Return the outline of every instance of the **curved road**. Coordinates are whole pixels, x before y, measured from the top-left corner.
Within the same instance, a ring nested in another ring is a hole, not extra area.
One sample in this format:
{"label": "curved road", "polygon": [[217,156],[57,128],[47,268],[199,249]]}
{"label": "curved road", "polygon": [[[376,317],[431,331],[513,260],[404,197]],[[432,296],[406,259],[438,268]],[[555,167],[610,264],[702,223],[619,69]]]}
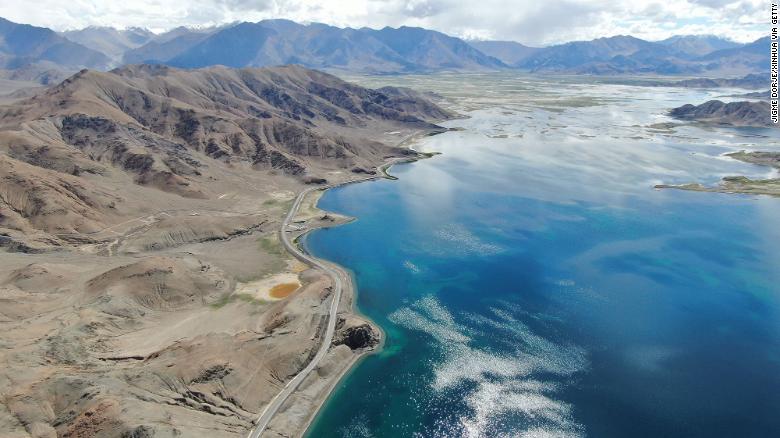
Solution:
{"label": "curved road", "polygon": [[384,177],[388,177],[386,170],[392,165],[404,162],[415,161],[416,158],[402,157],[389,160],[384,164],[378,167],[380,174],[348,181],[323,187],[311,187],[298,194],[291,208],[281,224],[279,237],[286,250],[299,260],[314,267],[321,269],[329,275],[333,282],[333,291],[326,330],[320,347],[313,359],[291,380],[284,387],[269,403],[255,422],[255,428],[248,434],[247,438],[260,438],[273,417],[282,405],[308,375],[316,368],[327,353],[332,342],[337,318],[337,314],[344,283],[340,271],[328,266],[319,260],[303,252],[291,243],[287,234],[289,224],[296,214],[303,199],[310,193],[317,190],[325,190],[353,183],[375,180]]}
{"label": "curved road", "polygon": [[[297,196],[293,205],[281,225],[279,237],[285,248],[294,256],[301,261],[326,272],[331,278],[333,282],[333,292],[330,306],[327,326],[319,349],[313,359],[291,380],[285,386],[271,401],[255,422],[255,428],[249,433],[248,438],[259,438],[281,406],[306,377],[316,368],[328,351],[333,339],[337,318],[337,314],[343,287],[343,283],[340,273],[336,270],[326,265],[317,259],[302,252],[296,246],[290,242],[287,231],[290,222],[296,214],[304,197],[315,190],[324,190],[335,186],[325,187],[314,187],[304,190]],[[342,185],[377,178],[373,177],[346,182],[338,185]]]}

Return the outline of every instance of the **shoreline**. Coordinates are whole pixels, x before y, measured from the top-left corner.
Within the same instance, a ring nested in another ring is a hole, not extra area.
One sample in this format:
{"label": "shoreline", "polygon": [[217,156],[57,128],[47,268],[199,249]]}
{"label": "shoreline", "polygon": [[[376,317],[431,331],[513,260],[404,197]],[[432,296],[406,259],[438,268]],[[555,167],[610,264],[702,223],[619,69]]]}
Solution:
{"label": "shoreline", "polygon": [[[349,304],[349,314],[355,315],[366,321],[380,336],[380,343],[373,349],[360,352],[343,364],[337,375],[333,377],[323,392],[318,395],[315,408],[310,412],[303,426],[295,436],[299,438],[304,437],[324,406],[328,401],[336,388],[350,372],[354,370],[358,364],[370,356],[380,353],[383,349],[386,341],[386,334],[382,327],[377,324],[357,309],[355,302],[358,292],[352,281],[352,274],[344,267],[326,259],[322,259],[333,268],[349,279],[349,287],[344,290],[351,300]],[[376,168],[381,174],[354,181],[339,183],[322,189],[323,193],[329,190],[347,185],[384,179],[397,180],[397,178],[387,173],[390,168],[397,164],[409,164],[432,156],[433,155],[421,155],[416,157],[400,158],[392,159]],[[354,221],[355,217],[349,217],[348,221],[327,227],[318,227],[308,229],[295,238],[294,243],[300,248],[300,239],[312,232],[321,229],[344,225]],[[418,141],[424,135],[416,134],[410,138],[403,143]],[[304,252],[310,254],[307,248],[303,247]],[[319,198],[314,206],[318,206]],[[343,302],[346,297],[341,297]]]}
{"label": "shoreline", "polygon": [[780,153],[741,150],[722,153],[719,157],[774,169],[774,174],[767,178],[753,179],[740,175],[723,177],[716,185],[706,185],[697,182],[678,184],[656,184],[653,189],[673,189],[686,191],[750,195],[763,195],[773,197],[780,197],[780,178],[777,177],[777,173],[780,168]]}
{"label": "shoreline", "polygon": [[[314,371],[314,378],[310,372],[300,381],[294,384],[294,387],[274,409],[273,413],[259,432],[256,426],[249,431],[248,437],[254,437],[270,431],[275,420],[281,421],[296,396],[304,396],[314,403],[302,417],[306,419],[293,430],[285,430],[294,436],[301,437],[305,435],[339,383],[364,359],[371,355],[381,352],[385,344],[386,334],[380,326],[356,309],[355,304],[357,293],[350,272],[340,265],[313,255],[301,243],[301,239],[313,231],[343,225],[356,219],[317,208],[321,196],[313,202],[312,207],[319,211],[342,216],[344,220],[330,225],[311,226],[291,236],[291,244],[298,252],[286,251],[301,261],[301,256],[309,257],[325,265],[328,269],[322,269],[318,266],[311,266],[325,272],[330,270],[336,273],[341,283],[341,293],[337,304],[335,318],[354,316],[368,324],[379,336],[379,342],[374,348],[355,352],[346,361],[342,360],[336,365],[337,373],[325,377],[317,376],[324,363],[317,363],[310,371]],[[411,163],[437,155],[437,153],[420,153],[411,146],[422,138],[448,132],[446,128],[440,131],[420,131],[409,136],[400,142],[397,146],[410,145],[407,149],[416,152],[414,156],[394,157],[376,167],[377,174],[304,190],[297,195],[298,200],[287,214],[287,218],[294,219],[298,213],[298,209],[308,196],[319,191],[324,194],[328,190],[348,185],[383,179],[396,180],[388,171],[393,165]],[[301,372],[288,382],[282,390],[263,410],[256,424],[276,402],[276,398],[284,394],[288,386],[311,365],[307,365]],[[326,386],[312,394],[305,394],[307,390],[312,387],[313,379],[326,380]],[[318,361],[338,360],[335,356],[331,340],[323,356]],[[288,224],[284,221],[280,230],[280,235],[285,235]],[[309,261],[303,260],[307,265],[311,265]]]}
{"label": "shoreline", "polygon": [[[383,328],[361,312],[355,305],[355,300],[358,292],[352,281],[352,276],[351,271],[338,264],[325,260],[329,265],[349,279],[349,294],[351,301],[349,304],[349,314],[357,316],[368,323],[379,335],[380,341],[373,349],[362,351],[343,364],[337,375],[333,377],[324,391],[320,393],[317,399],[315,407],[311,411],[302,427],[298,432],[297,437],[304,437],[319,414],[323,407],[327,402],[340,382],[351,372],[355,369],[358,364],[370,356],[380,353],[383,349],[386,341],[386,333]],[[313,228],[303,233],[300,237],[312,231],[330,227],[322,227],[318,228]],[[351,222],[355,219],[351,217],[349,221],[333,226],[340,226]],[[341,297],[343,302],[345,297]]]}

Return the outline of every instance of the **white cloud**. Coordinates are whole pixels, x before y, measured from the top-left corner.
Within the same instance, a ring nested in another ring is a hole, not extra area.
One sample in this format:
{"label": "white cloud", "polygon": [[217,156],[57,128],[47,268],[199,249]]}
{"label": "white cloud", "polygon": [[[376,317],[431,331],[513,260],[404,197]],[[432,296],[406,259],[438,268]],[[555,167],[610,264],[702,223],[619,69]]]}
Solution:
{"label": "white cloud", "polygon": [[750,41],[767,33],[767,3],[762,0],[692,0],[639,2],[620,0],[560,0],[548,2],[507,0],[317,0],[127,0],[120,2],[89,0],[39,0],[33,8],[27,0],[4,0],[0,6],[0,16],[18,22],[50,27],[57,30],[78,28],[90,25],[106,25],[119,27],[140,26],[159,31],[182,25],[205,26],[240,21],[256,21],[267,18],[287,18],[304,22],[318,22],[349,27],[420,26],[467,38],[516,40],[527,44],[540,45],[622,34],[630,34],[647,39],[662,39],[673,34],[690,33],[716,34],[740,41]]}

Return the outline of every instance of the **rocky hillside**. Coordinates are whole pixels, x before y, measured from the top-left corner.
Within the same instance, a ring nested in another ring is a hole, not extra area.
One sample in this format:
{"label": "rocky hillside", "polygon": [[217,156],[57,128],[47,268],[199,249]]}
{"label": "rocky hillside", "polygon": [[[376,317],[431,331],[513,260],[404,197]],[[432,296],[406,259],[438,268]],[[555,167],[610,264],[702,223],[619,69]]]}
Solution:
{"label": "rocky hillside", "polygon": [[687,104],[671,110],[670,115],[678,119],[696,121],[715,124],[719,124],[737,126],[752,126],[761,127],[778,126],[771,123],[770,116],[770,107],[768,102],[752,102],[746,101],[725,103],[718,100],[712,100],[705,103],[698,105]]}
{"label": "rocky hillside", "polygon": [[[165,437],[229,438],[246,435],[268,402],[309,362],[320,346],[334,287],[329,276],[298,261],[286,252],[277,236],[296,195],[311,184],[348,181],[376,174],[375,167],[393,157],[414,158],[417,154],[398,145],[410,137],[442,131],[433,123],[451,114],[412,90],[395,88],[365,89],[319,72],[295,66],[236,70],[222,67],[185,71],[163,66],[136,65],[108,72],[82,71],[60,83],[0,108],[0,357],[0,437],[80,438]],[[368,323],[351,313],[351,289],[344,288],[334,344],[292,408],[274,417],[269,436],[299,436],[316,406],[343,371],[379,339]],[[311,192],[293,222],[296,232],[343,222],[347,219],[315,209],[318,191]]]}
{"label": "rocky hillside", "polygon": [[185,71],[163,66],[136,65],[105,73],[85,70],[40,93],[0,109],[0,178],[4,181],[0,201],[0,231],[6,228],[29,235],[30,229],[53,234],[89,232],[110,223],[117,214],[116,204],[132,190],[130,186],[111,196],[101,194],[108,181],[130,180],[132,184],[162,191],[181,197],[206,199],[217,195],[212,188],[219,179],[216,170],[246,167],[247,172],[271,173],[303,182],[325,181],[333,171],[362,171],[378,165],[387,158],[409,153],[393,145],[403,140],[380,134],[402,130],[437,131],[442,130],[430,122],[446,118],[451,114],[409,90],[395,89],[371,90],[352,85],[330,75],[295,66],[236,70],[222,67]]}

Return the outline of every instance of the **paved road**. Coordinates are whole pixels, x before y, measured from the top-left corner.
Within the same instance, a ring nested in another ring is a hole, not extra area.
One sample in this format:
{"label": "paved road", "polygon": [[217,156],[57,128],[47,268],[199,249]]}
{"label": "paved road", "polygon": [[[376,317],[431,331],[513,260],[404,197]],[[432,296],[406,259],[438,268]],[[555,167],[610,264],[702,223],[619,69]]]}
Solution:
{"label": "paved road", "polygon": [[255,428],[249,433],[248,438],[259,438],[281,406],[306,377],[315,369],[328,351],[333,339],[337,318],[337,314],[343,287],[343,283],[341,275],[338,271],[326,265],[320,261],[300,251],[295,245],[290,242],[287,230],[290,222],[297,212],[303,199],[314,190],[321,190],[321,187],[312,187],[301,192],[297,197],[292,207],[283,221],[280,230],[280,240],[288,251],[298,259],[305,263],[323,270],[331,277],[333,284],[333,291],[330,306],[327,326],[319,350],[309,364],[287,383],[280,393],[276,395],[255,422]]}
{"label": "paved road", "polygon": [[296,246],[290,242],[288,234],[289,224],[296,214],[304,197],[315,190],[323,190],[353,183],[367,181],[382,178],[385,170],[394,164],[411,161],[411,158],[396,158],[389,161],[379,167],[380,175],[352,180],[326,187],[311,187],[301,192],[296,198],[290,210],[281,225],[279,237],[285,248],[295,257],[301,261],[324,271],[331,277],[333,284],[333,292],[330,306],[327,326],[319,350],[309,364],[304,368],[291,380],[285,386],[271,401],[255,422],[255,428],[248,434],[248,438],[259,438],[266,429],[271,420],[282,405],[301,383],[319,364],[328,351],[334,335],[338,309],[342,293],[343,285],[347,280],[341,272],[302,252]]}

